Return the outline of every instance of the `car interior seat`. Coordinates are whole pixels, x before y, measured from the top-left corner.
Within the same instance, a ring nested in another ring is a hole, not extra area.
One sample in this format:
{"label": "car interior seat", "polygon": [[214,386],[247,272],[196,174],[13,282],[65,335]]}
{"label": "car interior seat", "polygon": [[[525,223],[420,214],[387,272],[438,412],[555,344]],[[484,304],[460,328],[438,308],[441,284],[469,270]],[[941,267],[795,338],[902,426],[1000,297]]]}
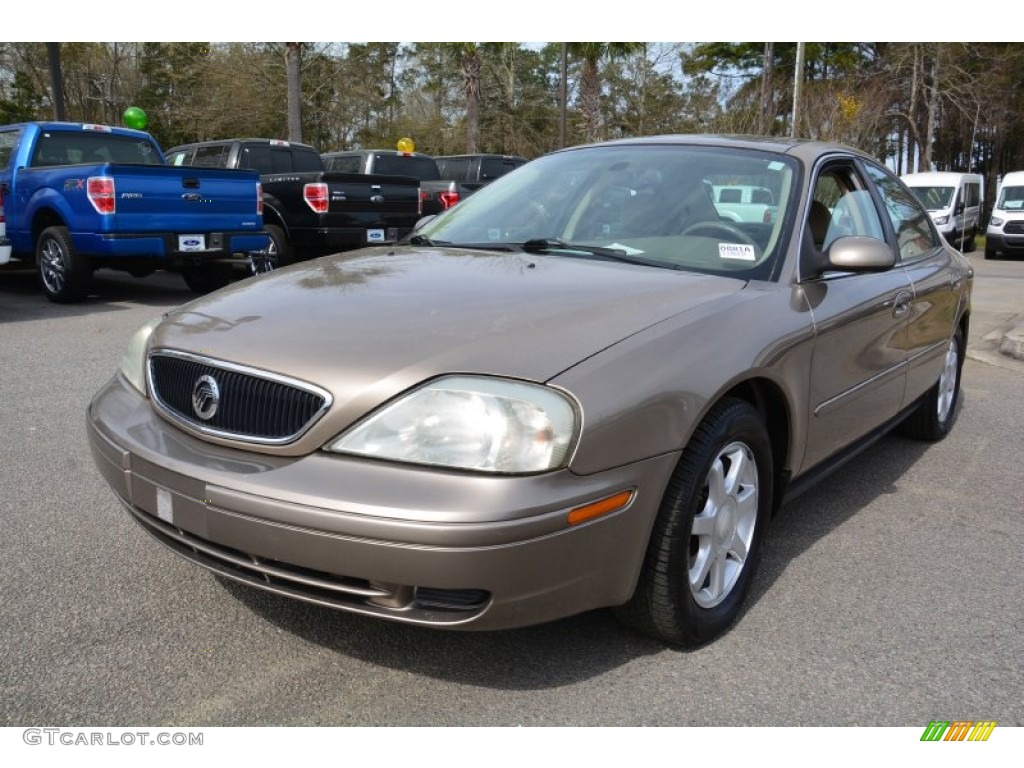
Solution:
{"label": "car interior seat", "polygon": [[818,250],[823,250],[825,244],[832,218],[831,213],[826,205],[818,200],[813,200],[811,206],[808,218],[808,226],[810,230],[814,244]]}

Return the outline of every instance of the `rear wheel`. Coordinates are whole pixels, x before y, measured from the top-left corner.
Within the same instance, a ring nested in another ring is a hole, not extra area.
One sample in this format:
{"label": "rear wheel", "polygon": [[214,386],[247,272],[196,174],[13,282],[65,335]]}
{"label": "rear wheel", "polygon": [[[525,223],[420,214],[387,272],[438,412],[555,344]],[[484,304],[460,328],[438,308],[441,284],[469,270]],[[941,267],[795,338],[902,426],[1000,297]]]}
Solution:
{"label": "rear wheel", "polygon": [[962,332],[958,329],[954,334],[949,343],[938,380],[925,395],[911,414],[901,425],[899,431],[909,438],[931,441],[937,441],[945,437],[950,431],[955,420],[959,397],[961,372],[964,356]]}
{"label": "rear wheel", "polygon": [[287,265],[293,262],[293,255],[286,236],[282,228],[276,225],[268,224],[264,228],[269,237],[269,243],[266,250],[249,253],[249,272],[254,275],[266,273]]}
{"label": "rear wheel", "polygon": [[90,259],[77,254],[67,228],[63,226],[52,226],[43,230],[37,241],[36,256],[37,275],[41,287],[46,297],[57,303],[69,303],[82,300],[86,296],[91,280],[93,269]]}
{"label": "rear wheel", "polygon": [[773,495],[772,451],[760,412],[743,400],[728,399],[715,406],[695,432],[672,477],[656,519],[639,583],[631,601],[617,610],[619,616],[629,625],[671,645],[692,646],[708,642],[725,631],[738,615],[755,573]]}
{"label": "rear wheel", "polygon": [[186,265],[182,267],[182,275],[189,288],[196,293],[203,294],[217,290],[228,285],[231,279],[231,265],[224,263],[213,262],[196,265]]}

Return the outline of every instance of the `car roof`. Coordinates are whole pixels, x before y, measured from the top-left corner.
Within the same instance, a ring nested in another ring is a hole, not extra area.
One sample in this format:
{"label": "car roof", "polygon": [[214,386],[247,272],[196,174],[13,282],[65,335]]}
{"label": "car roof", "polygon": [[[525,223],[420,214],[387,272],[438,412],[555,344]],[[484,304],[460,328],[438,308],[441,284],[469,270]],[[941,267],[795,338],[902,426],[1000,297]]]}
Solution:
{"label": "car roof", "polygon": [[[835,152],[854,155],[877,162],[871,155],[855,148],[838,143],[809,139],[769,136],[734,135],[730,134],[668,134],[620,139],[581,146],[592,147],[634,145],[664,145],[668,144],[760,150],[792,155],[807,162],[812,162],[821,156]],[[562,151],[577,149],[583,147],[569,147]]]}

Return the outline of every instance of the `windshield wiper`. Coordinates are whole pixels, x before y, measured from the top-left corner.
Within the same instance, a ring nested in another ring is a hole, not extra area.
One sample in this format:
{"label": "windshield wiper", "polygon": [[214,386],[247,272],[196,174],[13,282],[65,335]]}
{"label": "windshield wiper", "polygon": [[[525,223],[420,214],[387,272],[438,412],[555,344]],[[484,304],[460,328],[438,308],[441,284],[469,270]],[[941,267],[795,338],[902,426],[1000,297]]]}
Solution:
{"label": "windshield wiper", "polygon": [[524,242],[521,246],[525,252],[534,253],[562,252],[584,254],[627,263],[648,266],[668,266],[648,259],[637,258],[628,254],[625,250],[617,248],[587,245],[572,243],[556,238],[535,238]]}
{"label": "windshield wiper", "polygon": [[423,235],[415,234],[407,238],[406,243],[412,245],[432,246],[449,245],[448,241],[437,240],[433,240]]}

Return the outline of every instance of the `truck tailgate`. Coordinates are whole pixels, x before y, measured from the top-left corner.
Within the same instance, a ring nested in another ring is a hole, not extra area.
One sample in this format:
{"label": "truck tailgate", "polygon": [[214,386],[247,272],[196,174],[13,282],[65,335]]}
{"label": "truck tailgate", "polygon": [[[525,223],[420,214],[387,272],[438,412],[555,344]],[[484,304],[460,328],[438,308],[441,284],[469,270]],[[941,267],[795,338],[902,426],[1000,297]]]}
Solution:
{"label": "truck tailgate", "polygon": [[352,214],[362,219],[378,216],[386,218],[416,216],[419,208],[420,181],[409,177],[335,173],[323,173],[322,180],[328,184],[330,195],[330,212]]}
{"label": "truck tailgate", "polygon": [[253,171],[114,164],[100,166],[100,173],[114,178],[116,207],[114,216],[108,218],[109,231],[138,233],[153,232],[261,231],[262,223],[257,206],[257,192],[258,174]]}

